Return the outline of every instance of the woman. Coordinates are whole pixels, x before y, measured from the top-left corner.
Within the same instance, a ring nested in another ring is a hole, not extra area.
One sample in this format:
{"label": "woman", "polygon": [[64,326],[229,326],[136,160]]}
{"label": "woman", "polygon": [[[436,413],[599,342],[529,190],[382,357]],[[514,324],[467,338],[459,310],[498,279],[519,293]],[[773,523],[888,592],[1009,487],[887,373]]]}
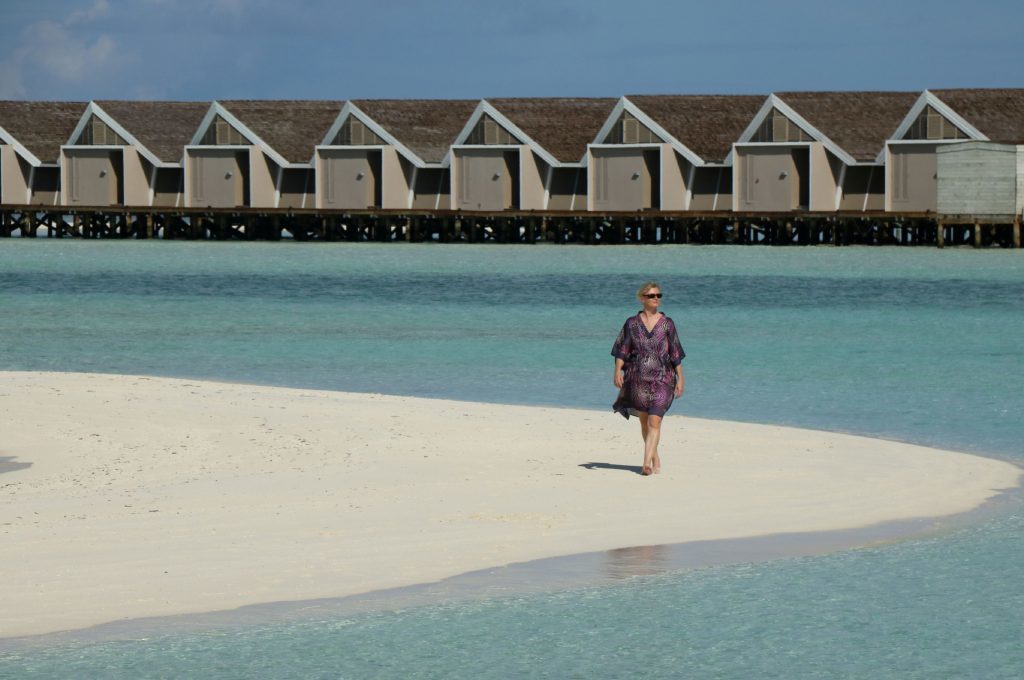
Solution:
{"label": "woman", "polygon": [[637,297],[643,307],[638,314],[627,319],[613,346],[611,354],[615,357],[614,385],[621,390],[612,408],[628,419],[630,414],[639,417],[644,445],[644,455],[641,475],[660,473],[660,459],[657,450],[662,419],[676,397],[681,396],[684,389],[684,378],[681,362],[685,355],[672,320],[659,310],[662,294],[658,283],[650,281],[643,284],[637,292]]}

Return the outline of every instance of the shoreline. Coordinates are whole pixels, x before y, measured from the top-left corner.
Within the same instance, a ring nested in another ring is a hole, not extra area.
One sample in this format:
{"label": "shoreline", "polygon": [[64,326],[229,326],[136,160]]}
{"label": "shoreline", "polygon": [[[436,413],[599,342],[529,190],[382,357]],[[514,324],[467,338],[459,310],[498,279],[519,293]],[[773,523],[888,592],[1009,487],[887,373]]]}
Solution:
{"label": "shoreline", "polygon": [[454,577],[567,555],[602,554],[629,546],[693,545],[795,534],[820,536],[901,521],[929,525],[979,508],[1021,482],[1021,467],[1002,460],[850,435],[668,415],[662,446],[665,472],[654,478],[639,477],[637,423],[594,411],[489,404],[174,379],[99,374],[10,372],[0,390],[0,406],[10,418],[12,432],[0,435],[0,548],[7,558],[0,574],[8,585],[0,612],[0,639],[15,640],[105,624],[216,611],[372,595],[390,590],[442,583]]}
{"label": "shoreline", "polygon": [[656,577],[672,572],[689,571],[866,550],[912,540],[922,540],[967,528],[1005,511],[996,507],[1011,502],[1020,503],[1024,486],[1005,491],[970,511],[951,516],[899,521],[874,526],[813,533],[773,535],[650,546],[634,546],[597,552],[564,555],[514,563],[461,573],[435,581],[342,596],[293,601],[258,602],[231,609],[117,620],[86,627],[24,636],[0,637],[0,654],[22,652],[70,645],[146,639],[177,635],[221,634],[257,627],[296,624],[391,612],[426,606],[514,598],[607,587],[635,578]]}

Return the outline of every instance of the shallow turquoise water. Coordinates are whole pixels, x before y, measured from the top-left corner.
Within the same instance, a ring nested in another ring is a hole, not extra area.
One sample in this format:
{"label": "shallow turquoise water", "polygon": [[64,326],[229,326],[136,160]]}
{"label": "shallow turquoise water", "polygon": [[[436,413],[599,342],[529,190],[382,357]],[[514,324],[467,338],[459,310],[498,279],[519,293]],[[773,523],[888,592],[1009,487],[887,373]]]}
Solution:
{"label": "shallow turquoise water", "polygon": [[[623,319],[636,308],[631,294],[646,277],[659,279],[686,346],[687,395],[673,409],[693,415],[849,431],[1021,459],[1024,436],[1024,260],[1019,252],[967,250],[697,247],[553,247],[330,244],[95,243],[0,241],[0,369],[81,370],[213,378],[282,385],[607,409],[612,399],[610,344]],[[939,537],[828,556],[637,578],[621,585],[353,616],[344,620],[279,624],[137,642],[89,644],[0,655],[0,676],[77,677],[170,677],[200,674],[210,677],[621,677],[640,670],[651,677],[1016,677],[1023,674],[1024,605],[1017,585],[1023,582],[1024,519],[1016,505],[999,519]],[[665,432],[667,464],[673,455],[670,419]]]}

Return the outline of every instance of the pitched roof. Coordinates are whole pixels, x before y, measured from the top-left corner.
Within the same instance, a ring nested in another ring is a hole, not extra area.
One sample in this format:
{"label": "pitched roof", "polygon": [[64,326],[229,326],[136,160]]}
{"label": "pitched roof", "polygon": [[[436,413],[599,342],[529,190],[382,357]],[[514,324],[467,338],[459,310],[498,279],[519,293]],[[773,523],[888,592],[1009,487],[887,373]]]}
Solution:
{"label": "pitched roof", "polygon": [[342,101],[318,100],[219,100],[218,103],[290,163],[305,163],[311,161],[315,146],[319,143],[339,114],[343,105]]}
{"label": "pitched roof", "polygon": [[1024,142],[1024,89],[943,89],[930,91],[937,97],[991,140],[996,142],[1015,143]]}
{"label": "pitched roof", "polygon": [[350,102],[368,116],[424,161],[430,163],[441,163],[451,145],[472,114],[478,102],[474,100],[382,100],[354,100]]}
{"label": "pitched roof", "polygon": [[789,92],[775,93],[778,98],[858,161],[873,162],[919,97],[920,92],[848,91],[834,92]]}
{"label": "pitched roof", "polygon": [[618,100],[611,98],[501,98],[485,100],[510,121],[561,162],[579,162],[586,154],[587,146],[594,138],[614,108]]}
{"label": "pitched roof", "polygon": [[627,99],[676,139],[707,162],[723,162],[733,146],[767,99],[767,95],[627,95]]}
{"label": "pitched roof", "polygon": [[61,146],[67,143],[87,105],[86,102],[24,101],[0,101],[0,126],[43,163],[58,163]]}
{"label": "pitched roof", "polygon": [[210,106],[209,102],[141,101],[109,101],[94,102],[108,114],[140,143],[164,162],[180,162],[184,147],[189,144]]}

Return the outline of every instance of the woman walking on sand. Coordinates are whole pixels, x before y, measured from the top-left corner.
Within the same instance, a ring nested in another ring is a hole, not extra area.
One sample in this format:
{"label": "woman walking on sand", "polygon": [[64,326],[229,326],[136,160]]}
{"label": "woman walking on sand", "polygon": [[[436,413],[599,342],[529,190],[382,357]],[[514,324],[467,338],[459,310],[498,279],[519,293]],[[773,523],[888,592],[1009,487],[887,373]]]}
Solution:
{"label": "woman walking on sand", "polygon": [[684,377],[681,363],[685,355],[673,321],[659,310],[662,294],[657,282],[649,281],[640,286],[636,296],[644,308],[626,320],[613,346],[611,354],[615,357],[614,384],[620,391],[612,409],[627,418],[631,415],[639,417],[644,445],[644,454],[641,475],[661,472],[658,447],[662,419],[676,397],[681,396],[684,389]]}

